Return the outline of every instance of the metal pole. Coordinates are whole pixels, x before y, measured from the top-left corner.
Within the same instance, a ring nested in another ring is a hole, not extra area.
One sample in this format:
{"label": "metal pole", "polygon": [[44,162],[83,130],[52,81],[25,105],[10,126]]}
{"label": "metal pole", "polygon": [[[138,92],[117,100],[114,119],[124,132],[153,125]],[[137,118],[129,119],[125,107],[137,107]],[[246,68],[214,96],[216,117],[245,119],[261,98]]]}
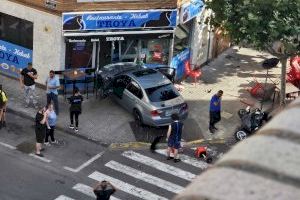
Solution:
{"label": "metal pole", "polygon": [[262,111],[264,101],[265,97],[266,90],[267,86],[267,81],[269,70],[268,68],[267,71],[265,78],[265,82],[263,90],[263,98],[262,98],[260,110]]}
{"label": "metal pole", "polygon": [[174,33],[172,39],[170,39],[169,55],[168,65],[170,66],[173,56],[174,52],[174,38],[175,36]]}

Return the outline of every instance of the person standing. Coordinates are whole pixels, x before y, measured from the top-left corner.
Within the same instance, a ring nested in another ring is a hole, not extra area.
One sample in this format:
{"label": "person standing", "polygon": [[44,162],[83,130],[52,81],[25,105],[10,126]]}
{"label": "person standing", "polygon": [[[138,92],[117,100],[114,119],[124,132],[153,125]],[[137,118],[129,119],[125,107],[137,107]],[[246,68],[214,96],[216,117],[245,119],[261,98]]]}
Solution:
{"label": "person standing", "polygon": [[[76,86],[74,89],[74,94],[69,99],[70,105],[71,103],[70,110],[70,124],[69,128],[72,129],[74,129],[75,132],[78,132],[79,118],[78,120],[80,113],[81,115],[82,110],[82,106],[83,98],[79,91],[79,90]],[[75,128],[74,125],[74,116],[75,118]]]}
{"label": "person standing", "polygon": [[209,113],[210,117],[209,126],[209,131],[212,133],[216,132],[215,131],[215,130],[219,130],[215,127],[215,124],[221,120],[221,103],[223,92],[224,91],[220,90],[216,93],[218,94],[213,95],[210,102],[210,108]]}
{"label": "person standing", "polygon": [[6,127],[6,108],[8,99],[6,93],[3,91],[2,86],[1,84],[0,86],[0,130],[2,127]]}
{"label": "person standing", "polygon": [[174,156],[174,162],[178,162],[182,160],[180,160],[178,154],[178,150],[179,150],[181,146],[180,141],[181,143],[181,138],[183,127],[183,123],[179,121],[179,117],[178,114],[172,114],[171,117],[173,121],[169,126],[167,134],[167,141],[168,145],[167,152],[167,160],[173,159],[170,156],[171,152],[173,152]]}
{"label": "person standing", "polygon": [[42,147],[42,143],[44,143],[45,136],[46,132],[46,125],[47,115],[46,108],[44,107],[37,112],[35,120],[35,124],[36,142],[36,152],[35,154],[40,157],[44,157],[42,153],[41,155]]}
{"label": "person standing", "polygon": [[55,141],[54,133],[57,119],[57,116],[53,107],[53,105],[52,103],[48,104],[46,114],[47,112],[47,121],[46,119],[47,127],[45,139],[45,143],[44,144],[48,146],[49,145],[50,145],[49,141],[49,137],[51,138],[50,142],[54,144],[54,143],[56,144],[58,143],[56,139]]}
{"label": "person standing", "polygon": [[32,101],[35,108],[38,108],[37,103],[36,95],[35,90],[35,81],[38,77],[36,69],[35,70],[32,66],[32,63],[28,63],[28,66],[21,71],[20,82],[22,90],[23,88],[24,90],[24,94],[26,103],[25,108],[29,107],[30,101],[31,97],[32,99]]}
{"label": "person standing", "polygon": [[49,73],[49,76],[46,81],[47,93],[47,105],[49,105],[53,100],[55,111],[55,112],[58,116],[59,112],[58,97],[58,90],[60,87],[60,83],[58,77],[55,76],[55,73],[52,69]]}
{"label": "person standing", "polygon": [[[104,180],[100,182],[96,184],[96,185],[93,190],[93,191],[97,198],[97,200],[109,200],[111,195],[115,193],[116,192],[116,188],[109,182]],[[109,190],[108,187],[108,186],[110,186]]]}

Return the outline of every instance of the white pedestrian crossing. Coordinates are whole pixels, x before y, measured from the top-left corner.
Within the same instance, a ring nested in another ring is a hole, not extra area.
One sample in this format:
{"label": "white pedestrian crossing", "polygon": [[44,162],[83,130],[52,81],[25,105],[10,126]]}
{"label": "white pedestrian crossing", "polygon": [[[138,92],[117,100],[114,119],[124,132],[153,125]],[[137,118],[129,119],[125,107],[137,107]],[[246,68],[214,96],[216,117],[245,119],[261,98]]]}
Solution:
{"label": "white pedestrian crossing", "polygon": [[[74,185],[72,189],[73,189],[86,195],[93,198],[97,198],[96,197],[93,191],[93,188],[89,186],[79,183],[75,185]],[[111,196],[110,199],[111,200],[121,200],[115,197]]]}
{"label": "white pedestrian crossing", "polygon": [[[179,156],[181,160],[181,161],[185,163],[201,169],[203,170],[207,168],[208,166],[209,165],[205,162],[192,157],[188,156],[184,154],[180,154]],[[156,149],[156,152],[162,155],[166,155],[166,150],[162,149],[158,149],[157,151]]]}
{"label": "white pedestrian crossing", "polygon": [[[88,176],[90,178],[96,181],[106,180],[110,182],[120,190],[127,194],[146,200],[166,200],[172,197],[171,194],[177,194],[183,191],[184,187],[179,185],[175,182],[164,179],[162,175],[160,176],[157,172],[163,172],[188,181],[192,181],[196,176],[196,175],[188,171],[181,169],[179,164],[176,167],[172,161],[161,161],[157,160],[158,157],[162,158],[161,155],[166,156],[166,149],[159,149],[155,151],[159,154],[153,154],[153,156],[146,156],[131,150],[121,153],[122,156],[128,159],[128,161],[132,160],[157,170],[154,176],[151,172],[147,173],[138,168],[138,169],[134,166],[129,166],[124,163],[113,160],[108,161],[104,166],[112,170],[126,175],[131,177],[135,180],[133,184],[130,183],[121,176],[119,179],[120,174],[114,173],[104,174],[99,171],[95,171]],[[205,170],[208,166],[208,164],[191,156],[180,154],[180,160],[184,163],[202,170]],[[91,186],[86,185],[82,183],[78,183],[72,187],[73,190],[82,194],[90,198],[95,199],[96,197]],[[136,183],[141,183],[141,181],[163,189],[165,192],[162,194],[151,192],[142,184],[136,185]],[[54,200],[76,200],[64,195],[60,195]],[[112,196],[110,200],[120,200],[120,199]],[[130,198],[127,196],[122,196],[126,199]]]}
{"label": "white pedestrian crossing", "polygon": [[62,195],[58,196],[55,200],[75,200],[75,199],[68,197],[64,195]]}
{"label": "white pedestrian crossing", "polygon": [[159,178],[143,172],[135,169],[131,167],[124,165],[115,161],[111,161],[105,164],[105,166],[112,169],[128,175],[135,178],[143,181],[153,185],[157,186],[174,193],[177,193],[181,192],[184,188],[175,184],[172,183]]}
{"label": "white pedestrian crossing", "polygon": [[110,182],[119,189],[134,196],[138,197],[142,199],[149,200],[167,200],[167,198],[165,198],[150,192],[141,188],[139,188],[127,183],[99,172],[95,171],[95,172],[89,175],[88,177],[98,181],[106,180]]}
{"label": "white pedestrian crossing", "polygon": [[196,176],[196,175],[178,168],[161,162],[149,157],[143,155],[133,151],[126,151],[122,153],[123,156],[143,164],[147,165],[156,169],[175,176],[189,181],[193,180]]}

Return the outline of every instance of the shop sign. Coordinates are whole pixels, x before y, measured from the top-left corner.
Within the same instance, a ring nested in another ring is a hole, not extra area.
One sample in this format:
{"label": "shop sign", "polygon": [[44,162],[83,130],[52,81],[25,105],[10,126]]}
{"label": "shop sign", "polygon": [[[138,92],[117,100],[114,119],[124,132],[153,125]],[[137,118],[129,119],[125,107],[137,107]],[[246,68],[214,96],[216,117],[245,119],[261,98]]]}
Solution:
{"label": "shop sign", "polygon": [[32,50],[13,44],[2,40],[0,40],[0,72],[2,72],[8,75],[15,77],[19,77],[19,73],[23,68],[27,67],[28,63],[32,62]]}
{"label": "shop sign", "polygon": [[51,9],[56,9],[57,4],[56,0],[45,0],[45,7]]}
{"label": "shop sign", "polygon": [[187,22],[200,14],[204,8],[204,4],[203,0],[190,0],[190,1],[185,3],[181,6],[180,13],[180,23],[182,23],[182,24]]}
{"label": "shop sign", "polygon": [[96,30],[119,29],[126,29],[149,28],[176,28],[177,9],[172,10],[161,10],[139,11],[130,11],[106,12],[95,12],[73,13],[63,13],[63,31],[73,31]]}
{"label": "shop sign", "polygon": [[172,58],[171,63],[171,67],[176,69],[176,80],[179,80],[183,78],[185,71],[185,64],[190,61],[190,51],[189,49],[185,49],[174,57]]}

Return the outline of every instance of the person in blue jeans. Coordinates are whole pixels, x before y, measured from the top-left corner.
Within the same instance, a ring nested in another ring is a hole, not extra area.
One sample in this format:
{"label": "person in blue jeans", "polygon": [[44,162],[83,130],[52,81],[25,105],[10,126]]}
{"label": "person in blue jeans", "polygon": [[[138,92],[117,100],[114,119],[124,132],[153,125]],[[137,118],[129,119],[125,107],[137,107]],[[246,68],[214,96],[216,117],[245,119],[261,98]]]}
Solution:
{"label": "person in blue jeans", "polygon": [[173,159],[170,157],[170,153],[173,152],[174,156],[174,162],[179,162],[180,160],[178,154],[178,150],[181,146],[181,138],[183,127],[183,123],[179,121],[179,117],[178,114],[175,113],[171,115],[171,117],[173,121],[169,126],[167,134],[167,141],[168,145],[167,154],[167,160]]}
{"label": "person in blue jeans", "polygon": [[47,96],[47,105],[51,103],[51,101],[53,101],[56,114],[58,115],[59,113],[58,96],[58,90],[60,87],[60,85],[59,78],[55,76],[55,73],[52,69],[49,73],[49,76],[46,81],[47,92],[46,90]]}
{"label": "person in blue jeans", "polygon": [[215,124],[221,120],[221,103],[223,92],[222,90],[219,90],[217,94],[213,95],[210,102],[210,107],[209,112],[210,116],[209,127],[209,131],[214,134],[215,130],[219,130],[215,127]]}
{"label": "person in blue jeans", "polygon": [[56,139],[55,141],[54,133],[57,120],[57,116],[53,107],[53,104],[51,103],[49,104],[48,104],[46,112],[47,114],[47,118],[46,123],[47,127],[45,139],[45,143],[44,144],[48,146],[50,145],[49,141],[49,136],[51,140],[50,141],[52,144],[56,144],[58,143]]}

